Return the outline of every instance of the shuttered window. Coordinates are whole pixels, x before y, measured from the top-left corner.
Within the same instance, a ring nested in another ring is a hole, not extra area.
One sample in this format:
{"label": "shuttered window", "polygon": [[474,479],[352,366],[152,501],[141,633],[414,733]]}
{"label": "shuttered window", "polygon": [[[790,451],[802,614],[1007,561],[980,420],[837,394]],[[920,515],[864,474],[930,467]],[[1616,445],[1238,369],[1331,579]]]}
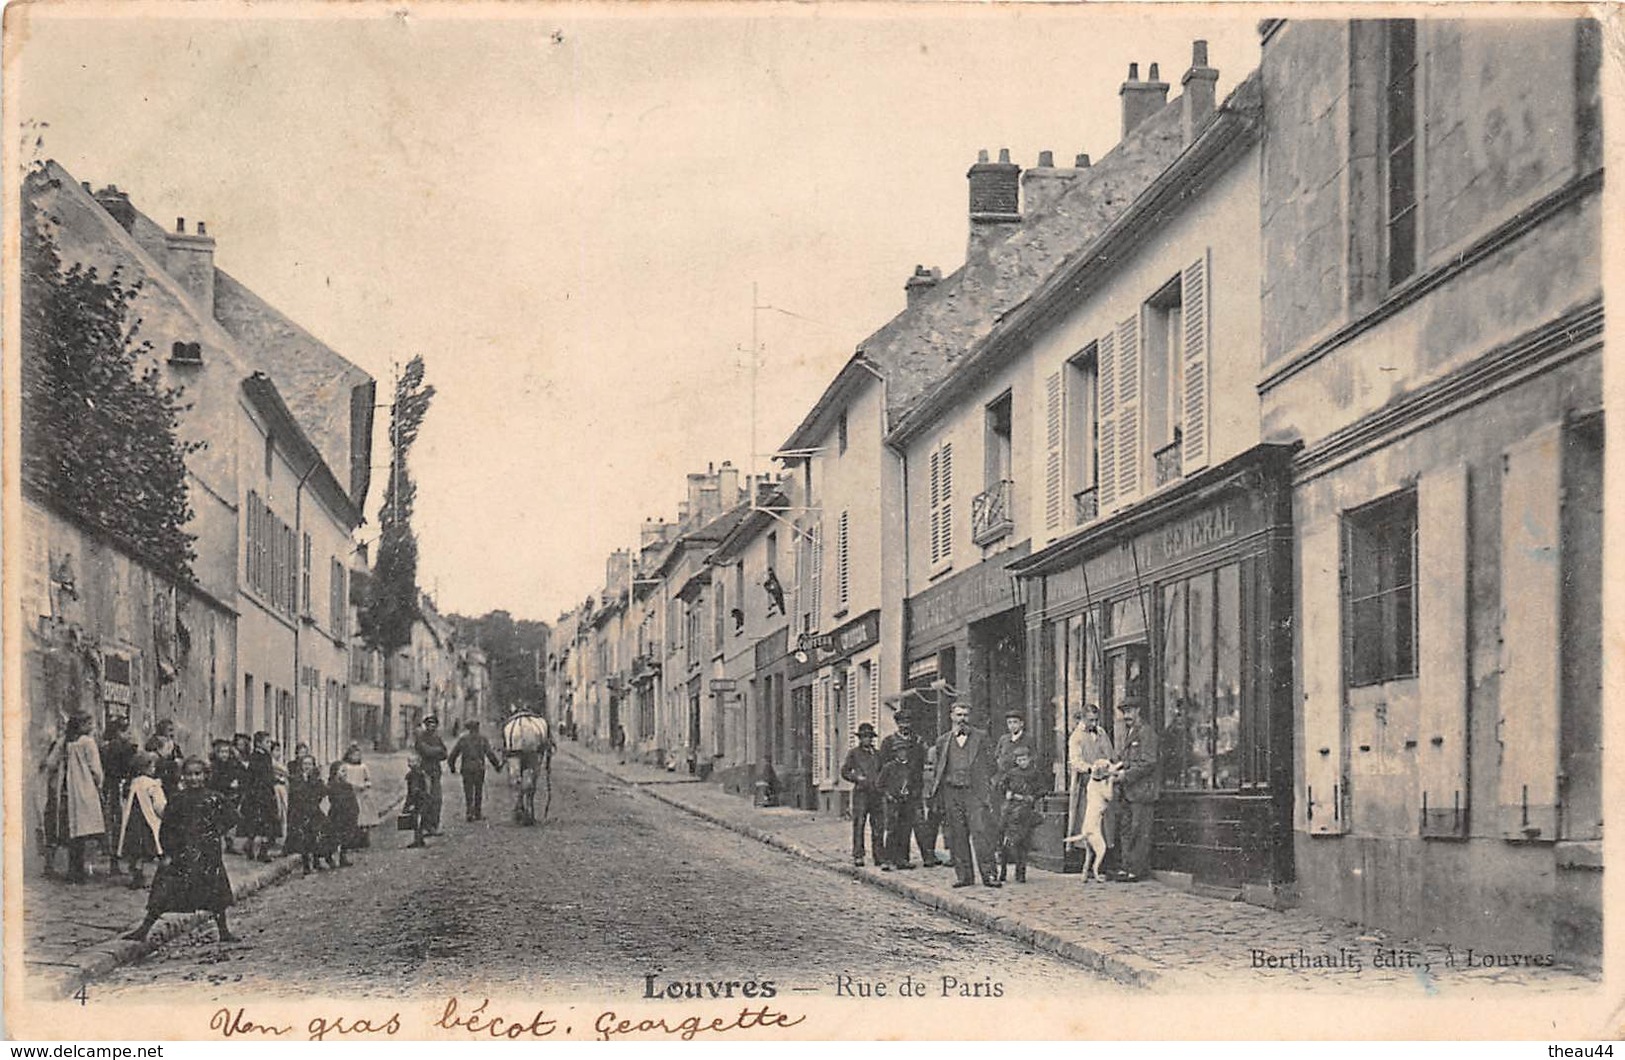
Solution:
{"label": "shuttered window", "polygon": [[1142,370],[1139,315],[1135,314],[1122,322],[1117,328],[1117,492],[1119,504],[1131,502],[1139,497],[1144,488],[1143,421],[1141,376]]}
{"label": "shuttered window", "polygon": [[857,744],[856,732],[858,724],[858,704],[859,688],[858,675],[848,670],[842,687],[844,694],[844,720],[846,740],[842,742],[849,747]]}
{"label": "shuttered window", "polygon": [[953,485],[952,462],[952,442],[944,442],[929,454],[929,503],[930,511],[929,526],[931,563],[933,567],[947,564],[952,558],[952,497]]}
{"label": "shuttered window", "polygon": [[1187,476],[1208,464],[1210,449],[1210,391],[1209,368],[1211,333],[1208,254],[1187,266],[1182,273],[1182,292],[1184,339],[1182,442],[1181,462],[1183,473]]}
{"label": "shuttered window", "polygon": [[1115,333],[1109,333],[1098,340],[1098,408],[1097,413],[1098,435],[1098,491],[1099,511],[1103,514],[1115,508],[1118,502],[1117,473],[1117,418],[1118,400],[1116,338]]}
{"label": "shuttered window", "polygon": [[849,566],[850,551],[849,546],[849,511],[843,510],[840,514],[838,522],[837,547],[837,583],[838,609],[844,613],[848,608],[850,599]]}
{"label": "shuttered window", "polygon": [[812,528],[810,542],[810,591],[809,595],[810,611],[810,629],[817,630],[822,629],[823,615],[822,584],[824,571],[823,555],[822,524],[816,524]]}
{"label": "shuttered window", "polygon": [[1062,524],[1064,489],[1063,439],[1064,431],[1063,375],[1057,370],[1046,379],[1045,388],[1046,413],[1045,500],[1045,527],[1052,535],[1060,529]]}

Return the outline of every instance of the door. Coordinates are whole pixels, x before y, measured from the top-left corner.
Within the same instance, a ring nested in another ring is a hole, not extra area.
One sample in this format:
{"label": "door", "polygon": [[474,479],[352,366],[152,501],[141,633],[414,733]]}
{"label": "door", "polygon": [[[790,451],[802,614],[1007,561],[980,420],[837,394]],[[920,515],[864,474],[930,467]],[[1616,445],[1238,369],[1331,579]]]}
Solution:
{"label": "door", "polygon": [[803,809],[812,809],[812,752],[813,686],[809,683],[792,689],[791,696],[790,734],[791,740],[790,754],[787,760],[788,776],[785,787],[793,792],[796,806]]}
{"label": "door", "polygon": [[1148,646],[1142,641],[1115,646],[1106,652],[1105,681],[1105,699],[1111,709],[1104,712],[1103,720],[1116,747],[1121,725],[1121,712],[1123,703],[1132,698],[1147,705]]}

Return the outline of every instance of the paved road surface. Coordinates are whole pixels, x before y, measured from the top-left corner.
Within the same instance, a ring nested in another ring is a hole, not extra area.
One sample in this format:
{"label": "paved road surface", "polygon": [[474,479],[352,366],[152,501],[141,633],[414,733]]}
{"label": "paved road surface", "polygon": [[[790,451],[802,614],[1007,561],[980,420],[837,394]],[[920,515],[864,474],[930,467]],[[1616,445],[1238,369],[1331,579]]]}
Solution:
{"label": "paved road surface", "polygon": [[446,776],[445,834],[424,851],[403,849],[410,836],[390,832],[352,868],[293,879],[233,908],[233,928],[244,941],[221,946],[207,927],[92,986],[98,997],[130,1003],[327,994],[382,997],[468,995],[483,987],[500,997],[544,989],[549,996],[640,996],[646,972],[680,980],[758,978],[832,994],[838,974],[955,976],[963,981],[998,980],[1018,996],[1114,992],[1121,988],[1082,969],[925,909],[907,900],[826,871],[680,812],[560,756],[555,759],[552,818],[538,828],[519,828],[506,818],[511,804],[505,773],[488,780],[486,822],[464,823],[460,778]]}

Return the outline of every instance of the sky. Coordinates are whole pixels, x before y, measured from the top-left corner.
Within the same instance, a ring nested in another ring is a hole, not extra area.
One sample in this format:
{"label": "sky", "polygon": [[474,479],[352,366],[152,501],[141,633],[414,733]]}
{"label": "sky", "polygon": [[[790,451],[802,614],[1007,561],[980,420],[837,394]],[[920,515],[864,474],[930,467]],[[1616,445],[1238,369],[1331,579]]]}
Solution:
{"label": "sky", "polygon": [[[393,366],[419,354],[438,393],[410,464],[419,486],[420,582],[445,610],[551,620],[603,584],[606,553],[633,544],[646,517],[674,518],[689,473],[726,460],[760,472],[861,340],[904,308],[903,284],[918,263],[951,271],[963,262],[968,223],[965,172],[982,148],[1030,167],[1041,150],[1103,157],[1120,134],[1119,87],[1131,62],[1158,64],[1175,97],[1195,39],[1208,39],[1221,97],[1258,63],[1257,14],[1201,19],[1162,9],[955,5],[371,5],[221,5],[10,7],[12,119],[44,123],[45,154],[92,184],[117,183],[155,221],[204,220],[217,241],[216,263],[379,380],[384,402]],[[761,347],[753,460],[749,347],[754,327]],[[387,411],[381,411],[373,464],[387,467]]]}

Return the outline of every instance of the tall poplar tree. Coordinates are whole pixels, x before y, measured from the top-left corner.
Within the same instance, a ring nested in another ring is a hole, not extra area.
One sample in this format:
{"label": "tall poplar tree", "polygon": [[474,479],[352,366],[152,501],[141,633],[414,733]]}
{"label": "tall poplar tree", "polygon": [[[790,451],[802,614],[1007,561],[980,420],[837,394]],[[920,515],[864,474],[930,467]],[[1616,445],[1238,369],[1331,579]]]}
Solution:
{"label": "tall poplar tree", "polygon": [[424,367],[421,357],[413,357],[397,381],[391,409],[390,443],[391,453],[390,471],[380,517],[380,534],[370,582],[370,594],[360,612],[362,636],[369,648],[380,653],[383,661],[383,709],[381,750],[393,750],[395,725],[392,697],[392,656],[410,643],[412,627],[419,615],[417,577],[418,543],[411,523],[416,491],[407,460],[436,390],[424,382]]}

